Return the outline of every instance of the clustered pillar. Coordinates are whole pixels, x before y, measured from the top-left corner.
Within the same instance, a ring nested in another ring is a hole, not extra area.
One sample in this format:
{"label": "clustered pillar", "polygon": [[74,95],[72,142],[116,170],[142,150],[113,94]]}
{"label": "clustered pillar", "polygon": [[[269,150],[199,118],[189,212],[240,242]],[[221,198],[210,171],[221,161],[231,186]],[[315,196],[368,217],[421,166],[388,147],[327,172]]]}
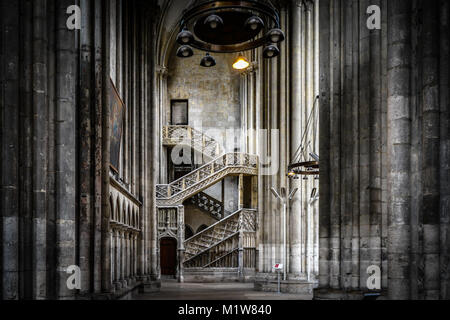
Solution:
{"label": "clustered pillar", "polygon": [[[368,266],[378,266],[381,271],[381,292],[391,299],[448,299],[449,255],[448,216],[448,187],[449,167],[448,163],[449,83],[448,47],[449,41],[448,23],[449,5],[444,1],[357,1],[321,0],[320,5],[321,24],[320,47],[320,79],[321,83],[320,112],[321,161],[320,200],[320,286],[316,293],[316,297],[330,297],[334,293],[348,298],[353,293],[360,297],[367,290]],[[371,4],[381,7],[381,30],[370,30],[366,27],[367,9]]]}
{"label": "clustered pillar", "polygon": [[[83,299],[102,296],[114,296],[113,281],[125,277],[147,281],[150,277],[150,224],[155,214],[152,161],[148,161],[148,169],[143,169],[144,161],[153,157],[152,143],[152,83],[150,75],[152,68],[153,5],[145,1],[117,1],[22,0],[18,1],[0,1],[0,46],[1,52],[0,89],[0,146],[1,150],[0,175],[0,299]],[[133,134],[133,160],[126,163],[127,178],[133,172],[132,189],[120,191],[128,197],[130,191],[142,200],[139,210],[139,237],[132,232],[124,234],[111,229],[112,209],[110,198],[111,178],[109,159],[110,133],[109,97],[112,60],[120,70],[126,69],[128,73],[117,72],[114,80],[134,120],[127,122],[128,133]],[[81,270],[81,290],[70,290],[67,285],[69,266],[79,266]],[[81,30],[68,29],[68,8],[75,5],[81,8]],[[111,29],[123,25],[111,23],[112,16],[121,17],[117,21],[127,21],[127,26],[111,34]],[[118,265],[113,257],[127,253],[128,260]],[[111,53],[112,43],[120,43],[118,50]],[[122,31],[128,34],[122,38]]]}

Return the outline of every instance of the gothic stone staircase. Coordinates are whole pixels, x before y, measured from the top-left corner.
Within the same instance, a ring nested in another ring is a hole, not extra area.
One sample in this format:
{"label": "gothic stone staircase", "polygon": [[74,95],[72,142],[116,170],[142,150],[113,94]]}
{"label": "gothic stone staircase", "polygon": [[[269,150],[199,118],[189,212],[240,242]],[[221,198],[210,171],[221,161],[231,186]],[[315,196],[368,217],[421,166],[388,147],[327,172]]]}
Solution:
{"label": "gothic stone staircase", "polygon": [[226,211],[222,202],[212,197],[205,193],[201,192],[187,200],[194,205],[202,211],[208,214],[216,220],[220,220],[226,215],[231,212]]}
{"label": "gothic stone staircase", "polygon": [[201,232],[186,240],[184,244],[185,250],[185,256],[184,267],[189,269],[196,268],[228,268],[251,267],[254,260],[255,251],[256,217],[256,211],[248,209],[241,209],[236,212],[223,219]]}
{"label": "gothic stone staircase", "polygon": [[167,147],[175,147],[180,145],[189,147],[201,154],[202,154],[205,160],[210,161],[217,157],[223,153],[222,149],[220,145],[217,141],[203,133],[189,126],[165,126],[163,129],[163,145]]}
{"label": "gothic stone staircase", "polygon": [[247,209],[242,209],[222,219],[223,207],[222,203],[202,192],[226,177],[240,175],[254,176],[258,174],[258,156],[241,153],[230,153],[217,156],[222,152],[220,146],[215,140],[188,126],[165,126],[163,134],[164,145],[170,147],[181,145],[189,146],[211,161],[170,184],[156,185],[156,203],[160,210],[159,225],[166,234],[174,234],[181,230],[180,217],[176,215],[179,210],[170,208],[179,208],[186,199],[192,202],[201,209],[207,211],[217,219],[221,220],[203,231],[184,241],[185,253],[183,267],[191,270],[217,268],[237,268],[242,275],[244,268],[253,268],[256,264],[256,234],[257,216],[255,210]]}
{"label": "gothic stone staircase", "polygon": [[177,206],[182,204],[186,200],[205,190],[228,176],[245,175],[250,176],[254,176],[258,174],[258,156],[241,153],[230,153],[221,156],[175,181],[169,184],[161,185],[156,185],[156,201],[157,206],[162,207]]}

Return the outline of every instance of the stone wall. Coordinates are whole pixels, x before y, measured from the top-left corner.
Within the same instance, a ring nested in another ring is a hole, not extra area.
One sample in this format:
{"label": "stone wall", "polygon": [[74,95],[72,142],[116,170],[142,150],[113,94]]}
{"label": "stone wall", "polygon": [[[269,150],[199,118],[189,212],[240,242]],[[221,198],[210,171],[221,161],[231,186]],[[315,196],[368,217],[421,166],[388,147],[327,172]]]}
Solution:
{"label": "stone wall", "polygon": [[209,227],[210,226],[217,222],[217,220],[215,219],[210,215],[204,212],[195,206],[190,204],[186,204],[185,207],[184,214],[185,212],[185,224],[190,226],[195,234],[196,234],[200,226],[205,225]]}
{"label": "stone wall", "polygon": [[240,135],[234,133],[235,129],[240,129],[240,73],[232,69],[232,64],[237,56],[233,54],[212,54],[218,63],[215,67],[205,68],[200,66],[200,62],[205,53],[196,50],[193,57],[181,59],[173,55],[169,63],[168,84],[168,103],[167,118],[170,122],[170,100],[185,99],[189,101],[189,125],[205,133],[220,142],[226,152],[234,152],[240,145]]}
{"label": "stone wall", "polygon": [[[238,55],[232,54],[212,54],[218,63],[215,67],[205,68],[200,66],[200,62],[205,53],[196,50],[193,57],[181,59],[173,55],[170,60],[167,83],[168,97],[166,119],[170,119],[170,100],[188,100],[189,106],[189,125],[213,138],[220,143],[225,152],[233,152],[240,147],[242,135],[238,133],[241,125],[240,82],[240,73],[232,68],[232,64]],[[238,202],[237,178],[230,177],[225,179],[225,210],[232,212],[236,211]],[[221,201],[222,199],[222,184],[218,183],[204,192]]]}
{"label": "stone wall", "polygon": [[[374,265],[381,268],[382,286],[390,299],[449,299],[449,287],[449,160],[449,81],[449,6],[447,1],[344,1],[320,0],[321,29],[320,38],[321,81],[320,142],[321,146],[320,213],[320,289],[316,296],[327,296],[333,289],[344,294],[351,291],[367,291],[367,266]],[[382,29],[369,31],[366,24],[368,5],[379,5],[382,11]]]}
{"label": "stone wall", "polygon": [[[108,103],[110,78],[112,74],[129,110],[127,131],[130,150],[125,163],[127,174],[119,176],[129,185],[128,191],[143,201],[141,223],[144,233],[139,242],[138,274],[148,279],[151,273],[157,273],[155,262],[155,245],[152,249],[151,232],[156,229],[154,203],[153,146],[151,138],[154,118],[151,109],[151,94],[152,46],[141,46],[142,43],[152,44],[152,7],[145,1],[96,1],[84,0],[78,1],[81,9],[81,30],[69,30],[66,25],[68,17],[67,9],[75,3],[67,0],[22,0],[0,2],[0,47],[1,59],[0,82],[0,146],[1,150],[0,177],[0,299],[69,299],[115,296],[111,281],[110,176],[109,153],[110,123]],[[81,268],[81,291],[69,290],[67,268],[74,265]],[[127,21],[124,40],[116,33],[114,39],[111,33],[111,16],[122,17]],[[111,74],[111,40],[120,48],[122,43],[125,54],[113,49],[114,59],[119,67]],[[122,78],[118,70],[123,67],[124,71]]]}

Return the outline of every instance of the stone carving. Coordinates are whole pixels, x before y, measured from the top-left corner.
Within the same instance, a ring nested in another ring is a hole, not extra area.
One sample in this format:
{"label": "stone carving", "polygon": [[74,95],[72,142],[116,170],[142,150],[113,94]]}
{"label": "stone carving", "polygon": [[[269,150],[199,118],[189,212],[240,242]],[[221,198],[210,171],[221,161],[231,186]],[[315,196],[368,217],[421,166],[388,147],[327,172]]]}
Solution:
{"label": "stone carving", "polygon": [[172,146],[186,145],[193,148],[196,151],[201,153],[207,160],[211,160],[215,158],[221,154],[222,150],[220,144],[212,138],[197,130],[189,126],[165,126],[163,129],[163,145],[174,147]]}
{"label": "stone carving", "polygon": [[224,155],[197,169],[168,185],[156,185],[157,206],[175,206],[180,204],[185,200],[204,190],[223,179],[225,176],[242,174],[247,175],[258,175],[258,158],[257,156],[240,153],[231,153]]}
{"label": "stone carving", "polygon": [[238,267],[238,251],[243,249],[244,241],[246,245],[246,249],[253,249],[251,247],[255,242],[256,210],[242,209],[238,211],[185,241],[185,259],[184,266],[187,268],[204,268],[219,267],[223,268]]}

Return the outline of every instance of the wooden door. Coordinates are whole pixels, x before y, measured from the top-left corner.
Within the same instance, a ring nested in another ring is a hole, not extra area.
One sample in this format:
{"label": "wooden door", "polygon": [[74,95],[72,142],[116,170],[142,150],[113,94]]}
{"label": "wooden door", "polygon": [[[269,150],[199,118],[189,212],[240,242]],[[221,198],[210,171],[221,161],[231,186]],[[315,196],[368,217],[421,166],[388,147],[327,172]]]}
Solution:
{"label": "wooden door", "polygon": [[176,271],[177,257],[176,258],[177,250],[177,240],[170,238],[162,238],[160,244],[160,255],[161,275],[176,275]]}

